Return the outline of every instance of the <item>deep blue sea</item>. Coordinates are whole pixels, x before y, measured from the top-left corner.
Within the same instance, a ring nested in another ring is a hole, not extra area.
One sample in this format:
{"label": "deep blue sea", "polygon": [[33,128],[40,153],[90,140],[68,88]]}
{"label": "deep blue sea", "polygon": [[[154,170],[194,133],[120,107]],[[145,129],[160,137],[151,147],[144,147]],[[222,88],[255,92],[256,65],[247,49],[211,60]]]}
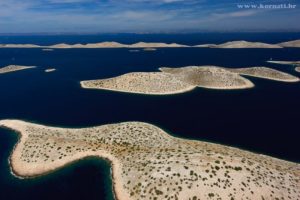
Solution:
{"label": "deep blue sea", "polygon": [[[79,80],[85,80],[111,77],[134,71],[156,71],[161,66],[178,67],[193,65],[215,65],[229,67],[267,66],[300,76],[292,66],[271,64],[264,62],[271,58],[275,60],[300,60],[300,49],[295,48],[275,49],[220,49],[198,48],[163,48],[156,51],[131,52],[127,49],[56,49],[52,51],[43,51],[39,49],[0,49],[0,68],[10,64],[25,65],[35,65],[39,68],[0,75],[0,119],[15,118],[50,125],[66,127],[82,127],[128,121],[143,121],[157,125],[173,135],[184,138],[195,139],[228,145],[300,163],[299,143],[300,139],[299,123],[300,105],[300,83],[285,83],[249,77],[256,85],[254,89],[228,91],[204,89],[199,88],[191,92],[177,95],[163,96],[148,96],[98,90],[80,89]],[[39,200],[44,199],[70,199],[74,200],[89,199],[113,199],[110,172],[110,165],[105,161],[93,158],[87,159],[40,178],[20,180],[10,174],[8,158],[18,138],[17,134],[10,130],[0,129],[0,199],[10,200],[23,199]],[[113,35],[37,36],[0,36],[0,43],[32,43],[36,44],[75,43],[89,43],[105,41],[116,41],[130,44],[137,41],[160,42],[174,42],[188,44],[219,43],[232,40],[244,40],[274,43],[290,40],[300,39],[300,33],[225,33],[203,34],[154,35],[117,34]],[[57,68],[52,74],[43,72],[48,68]]]}

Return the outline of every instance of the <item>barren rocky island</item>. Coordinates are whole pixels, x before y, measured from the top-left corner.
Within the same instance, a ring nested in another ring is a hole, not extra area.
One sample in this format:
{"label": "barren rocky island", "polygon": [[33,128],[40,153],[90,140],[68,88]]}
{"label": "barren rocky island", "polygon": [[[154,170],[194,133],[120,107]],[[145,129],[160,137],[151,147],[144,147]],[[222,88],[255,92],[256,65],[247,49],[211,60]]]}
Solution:
{"label": "barren rocky island", "polygon": [[265,67],[237,68],[238,69],[213,66],[187,66],[189,67],[173,68],[163,67],[158,69],[162,72],[134,72],[111,78],[95,80],[80,81],[81,87],[89,89],[100,89],[124,92],[159,95],[174,94],[186,92],[198,87],[213,89],[245,89],[254,87],[253,83],[242,75],[262,78],[285,82],[298,82],[299,78],[289,74],[273,69]]}
{"label": "barren rocky island", "polygon": [[114,190],[117,199],[123,200],[132,199],[241,199],[300,199],[300,165],[298,164],[221,145],[172,137],[161,129],[150,124],[139,122],[129,122],[77,129],[52,127],[15,120],[1,120],[0,125],[19,132],[21,137],[10,158],[13,173],[22,177],[30,177],[39,176],[61,168],[67,164],[86,157],[94,156],[109,159],[112,165]]}
{"label": "barren rocky island", "polygon": [[277,64],[288,65],[296,65],[294,66],[300,65],[300,61],[280,61],[270,60],[266,62]]}

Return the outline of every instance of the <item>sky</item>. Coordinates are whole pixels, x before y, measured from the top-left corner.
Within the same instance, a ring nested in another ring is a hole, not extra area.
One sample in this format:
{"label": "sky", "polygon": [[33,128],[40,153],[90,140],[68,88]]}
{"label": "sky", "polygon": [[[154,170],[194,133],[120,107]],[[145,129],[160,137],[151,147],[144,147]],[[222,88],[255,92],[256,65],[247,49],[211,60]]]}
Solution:
{"label": "sky", "polygon": [[300,0],[0,0],[0,33],[111,33],[157,33],[180,32],[217,31],[300,31]]}

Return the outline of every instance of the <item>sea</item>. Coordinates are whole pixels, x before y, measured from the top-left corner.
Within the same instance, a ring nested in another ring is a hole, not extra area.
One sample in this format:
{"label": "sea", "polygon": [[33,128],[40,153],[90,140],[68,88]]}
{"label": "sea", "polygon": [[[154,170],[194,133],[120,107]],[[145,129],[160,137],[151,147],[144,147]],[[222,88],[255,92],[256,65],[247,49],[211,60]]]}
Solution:
{"label": "sea", "polygon": [[[255,85],[253,89],[239,90],[218,90],[198,88],[188,93],[164,96],[156,96],[97,90],[81,89],[79,81],[113,77],[130,72],[147,72],[158,71],[158,67],[180,67],[194,65],[214,65],[234,68],[239,67],[266,66],[299,76],[292,66],[267,63],[269,59],[293,61],[300,60],[300,48],[270,49],[221,49],[199,48],[163,48],[152,51],[131,52],[127,49],[56,49],[52,51],[42,51],[42,49],[8,49],[0,48],[0,68],[11,64],[37,66],[37,68],[0,75],[0,119],[19,119],[51,126],[68,127],[84,127],[130,121],[139,121],[151,123],[161,128],[170,134],[178,137],[222,144],[294,162],[300,162],[300,122],[300,83],[287,83],[248,77]],[[68,199],[77,200],[114,200],[112,185],[110,163],[104,160],[93,158],[84,159],[47,175],[30,179],[19,179],[10,174],[9,157],[20,136],[13,131],[0,128],[0,199],[7,200],[29,199],[34,200],[48,199],[64,200]],[[257,41],[271,43],[300,39],[300,33],[195,33],[193,34],[104,34],[80,35],[0,35],[0,44],[33,44],[48,45],[60,43],[91,43],[107,41],[114,41],[129,44],[141,41],[148,42],[173,42],[191,45],[211,43],[220,43],[235,40]],[[43,71],[49,68],[56,68],[56,72],[48,73]]]}

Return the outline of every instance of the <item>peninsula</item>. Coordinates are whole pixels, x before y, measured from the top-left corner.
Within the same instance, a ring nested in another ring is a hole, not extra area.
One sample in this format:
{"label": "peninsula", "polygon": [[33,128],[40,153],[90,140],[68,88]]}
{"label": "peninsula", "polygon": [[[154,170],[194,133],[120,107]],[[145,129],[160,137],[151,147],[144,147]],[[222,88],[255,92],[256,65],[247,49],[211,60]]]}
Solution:
{"label": "peninsula", "polygon": [[26,69],[37,68],[34,66],[28,66],[14,65],[10,65],[2,68],[0,68],[0,74],[8,73],[16,71],[24,70]]}
{"label": "peninsula", "polygon": [[298,72],[300,72],[300,67],[296,67],[295,70]]}
{"label": "peninsula", "polygon": [[151,124],[139,122],[129,122],[77,129],[52,127],[15,120],[1,120],[0,125],[18,132],[21,136],[19,141],[10,157],[11,170],[18,177],[34,177],[49,173],[76,161],[90,156],[108,159],[111,163],[112,167],[113,185],[116,198],[120,200],[131,200],[147,199],[151,200],[166,199],[190,199],[194,200],[203,199],[300,199],[300,164],[277,159],[271,157],[217,144],[177,138],[169,135],[161,129]]}
{"label": "peninsula", "polygon": [[254,84],[249,80],[241,75],[251,76],[285,82],[298,82],[299,78],[283,72],[274,69],[263,67],[240,68],[236,69],[230,68],[226,68],[215,66],[187,66],[189,67],[173,68],[163,67],[158,69],[162,72],[134,72],[111,78],[95,80],[89,80],[80,82],[82,88],[95,89],[100,89],[124,92],[144,94],[159,95],[174,94],[186,92],[198,87],[213,89],[245,89],[254,87]]}
{"label": "peninsula", "polygon": [[124,44],[112,41],[110,42],[89,43],[85,44],[67,44],[63,43],[50,45],[46,46],[33,44],[0,44],[0,48],[30,48],[55,49],[59,49],[82,48],[140,48],[144,49],[167,48],[223,48],[282,48],[289,47],[300,48],[300,40],[289,41],[276,44],[271,44],[259,42],[253,42],[241,40],[242,41],[232,41],[221,44],[206,44],[192,45],[188,45],[173,43],[148,42],[140,42],[132,44]]}

